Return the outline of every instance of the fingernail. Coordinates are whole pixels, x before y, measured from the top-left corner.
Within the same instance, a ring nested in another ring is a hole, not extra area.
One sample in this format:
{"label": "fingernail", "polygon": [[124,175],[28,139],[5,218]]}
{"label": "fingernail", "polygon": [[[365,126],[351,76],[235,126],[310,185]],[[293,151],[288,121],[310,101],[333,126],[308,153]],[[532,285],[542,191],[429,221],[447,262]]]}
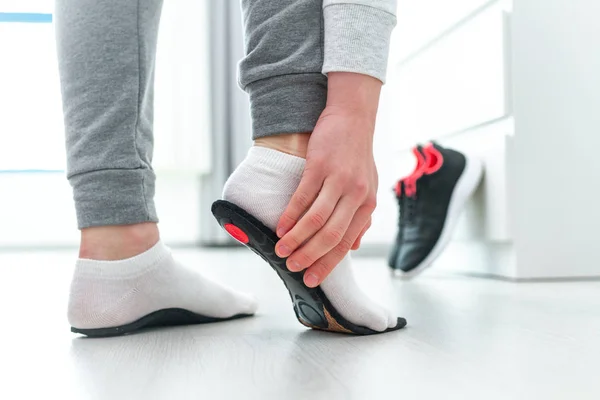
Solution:
{"label": "fingernail", "polygon": [[287,229],[283,228],[278,228],[276,233],[279,238],[282,238],[288,231]]}
{"label": "fingernail", "polygon": [[302,269],[299,263],[295,261],[291,260],[293,261],[289,261],[288,269],[293,272],[297,272],[302,270]]}
{"label": "fingernail", "polygon": [[309,288],[313,288],[317,286],[318,284],[318,277],[315,275],[311,273],[305,276],[304,281],[307,287],[308,286]]}
{"label": "fingernail", "polygon": [[284,245],[282,245],[278,247],[278,255],[283,258],[288,256],[291,254],[291,250],[286,246]]}

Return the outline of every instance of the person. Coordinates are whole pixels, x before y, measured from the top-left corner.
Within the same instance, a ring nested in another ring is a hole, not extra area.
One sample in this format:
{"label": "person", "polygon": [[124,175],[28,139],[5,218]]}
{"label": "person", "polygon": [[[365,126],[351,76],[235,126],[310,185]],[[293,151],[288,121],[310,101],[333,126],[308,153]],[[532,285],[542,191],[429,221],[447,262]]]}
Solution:
{"label": "person", "polygon": [[[385,78],[390,36],[395,23],[396,0],[241,0],[245,38],[245,56],[239,64],[239,82],[250,98],[254,146],[226,183],[222,197],[249,213],[280,237],[275,250],[293,273],[302,271],[305,288],[319,287],[337,315],[349,322],[377,333],[400,327],[395,314],[372,301],[361,289],[354,276],[349,251],[358,247],[375,208],[377,177],[372,144],[380,91]],[[153,137],[153,84],[157,38],[162,0],[56,0],[56,33],[67,147],[67,176],[72,187],[81,243],[71,287],[68,316],[73,331],[93,336],[119,335],[147,326],[217,321],[254,314],[258,305],[254,298],[208,279],[180,264],[160,239],[154,202],[155,176],[152,167]]]}

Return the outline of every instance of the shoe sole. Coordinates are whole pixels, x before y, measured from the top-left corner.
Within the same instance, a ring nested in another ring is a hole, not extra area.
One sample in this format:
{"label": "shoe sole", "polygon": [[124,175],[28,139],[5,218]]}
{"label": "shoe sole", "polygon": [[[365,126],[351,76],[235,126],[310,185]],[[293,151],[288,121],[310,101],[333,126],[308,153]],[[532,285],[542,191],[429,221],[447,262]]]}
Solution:
{"label": "shoe sole", "polygon": [[399,330],[406,325],[406,319],[398,318],[397,325],[382,332],[375,331],[366,327],[356,325],[345,319],[333,306],[321,288],[308,288],[303,282],[303,272],[290,272],[286,266],[286,259],[278,257],[275,253],[275,245],[279,239],[276,234],[257,219],[236,205],[226,201],[218,200],[212,206],[212,212],[220,225],[234,238],[264,259],[275,271],[286,286],[293,304],[294,311],[299,322],[310,328],[324,331],[357,335],[370,335]]}
{"label": "shoe sole", "polygon": [[483,172],[483,163],[478,159],[465,156],[466,160],[465,170],[459,179],[450,200],[446,219],[439,238],[431,251],[423,261],[414,268],[406,272],[400,269],[393,269],[394,276],[406,279],[411,279],[419,275],[432,265],[449,243],[455,228],[459,220],[465,205],[468,200],[473,194],[479,185]]}
{"label": "shoe sole", "polygon": [[177,308],[157,310],[131,323],[116,327],[89,329],[82,329],[71,327],[71,332],[81,334],[94,338],[99,338],[119,336],[135,333],[151,328],[180,326],[202,324],[227,321],[253,316],[250,314],[240,314],[227,318],[219,318],[209,317],[194,313],[188,310]]}

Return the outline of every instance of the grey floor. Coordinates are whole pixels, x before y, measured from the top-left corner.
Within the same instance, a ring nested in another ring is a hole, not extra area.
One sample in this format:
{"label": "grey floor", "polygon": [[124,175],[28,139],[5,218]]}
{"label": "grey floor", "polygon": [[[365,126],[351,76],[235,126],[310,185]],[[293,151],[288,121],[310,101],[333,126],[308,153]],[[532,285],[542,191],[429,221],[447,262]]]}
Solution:
{"label": "grey floor", "polygon": [[262,307],[255,318],[219,324],[152,331],[126,337],[106,339],[85,339],[71,334],[64,314],[74,253],[70,252],[38,253],[5,253],[0,255],[0,306],[2,310],[0,341],[0,399],[192,399],[574,399],[600,399],[600,282],[530,283],[520,284],[440,274],[433,271],[412,282],[391,280],[382,259],[357,259],[358,276],[370,293],[379,300],[393,305],[410,323],[404,331],[372,337],[351,337],[308,331],[295,320],[288,296],[276,275],[255,256],[244,251],[210,251],[179,251],[180,258],[215,278],[224,279],[239,288],[257,293]]}

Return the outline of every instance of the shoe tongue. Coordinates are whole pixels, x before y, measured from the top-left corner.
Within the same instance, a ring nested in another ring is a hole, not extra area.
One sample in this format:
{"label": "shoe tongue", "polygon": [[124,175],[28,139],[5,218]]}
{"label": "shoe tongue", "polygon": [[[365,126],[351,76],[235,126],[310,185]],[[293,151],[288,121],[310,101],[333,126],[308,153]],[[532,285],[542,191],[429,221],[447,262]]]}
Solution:
{"label": "shoe tongue", "polygon": [[431,143],[426,146],[422,149],[425,155],[425,165],[423,173],[427,175],[436,172],[440,168],[443,163],[443,157],[440,151],[441,148],[435,143]]}

